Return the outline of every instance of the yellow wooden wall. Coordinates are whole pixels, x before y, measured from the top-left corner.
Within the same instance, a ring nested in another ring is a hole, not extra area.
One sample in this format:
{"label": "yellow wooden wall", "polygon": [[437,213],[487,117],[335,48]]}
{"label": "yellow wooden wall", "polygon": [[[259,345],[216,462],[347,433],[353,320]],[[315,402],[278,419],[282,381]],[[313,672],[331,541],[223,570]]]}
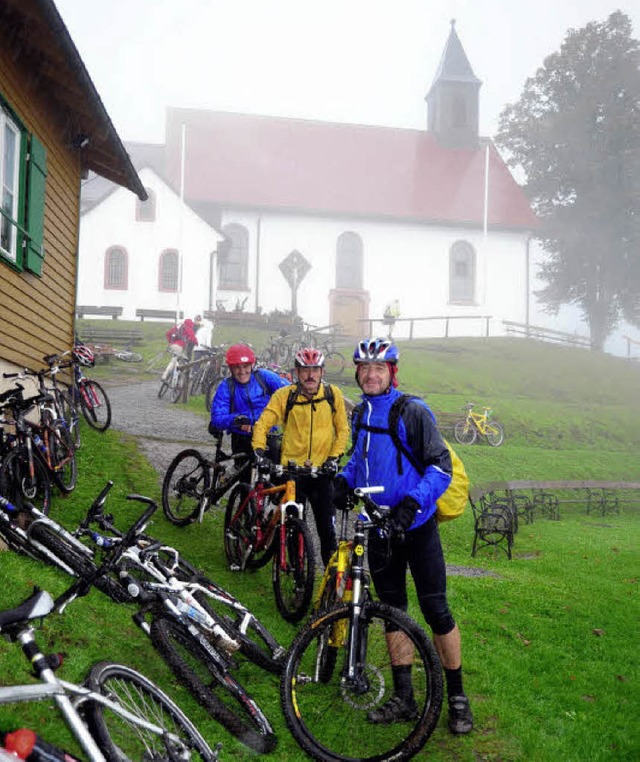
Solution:
{"label": "yellow wooden wall", "polygon": [[[55,92],[45,96],[39,88],[37,79],[18,69],[0,45],[0,92],[29,131],[36,134],[47,150],[47,171],[44,230],[45,257],[41,277],[15,270],[0,260],[0,370],[8,370],[11,365],[41,368],[43,356],[70,348],[73,338],[79,220],[80,155],[66,145],[66,138],[48,106],[51,96],[55,102]],[[7,386],[0,377],[0,390]]]}

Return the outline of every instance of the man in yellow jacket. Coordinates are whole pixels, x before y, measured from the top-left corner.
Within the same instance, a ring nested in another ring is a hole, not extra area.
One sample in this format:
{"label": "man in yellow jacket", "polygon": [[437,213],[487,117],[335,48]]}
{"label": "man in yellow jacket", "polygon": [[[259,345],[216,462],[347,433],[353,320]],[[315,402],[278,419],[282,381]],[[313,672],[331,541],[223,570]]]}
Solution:
{"label": "man in yellow jacket", "polygon": [[320,542],[322,559],[325,566],[336,547],[335,518],[335,508],[333,504],[333,476],[338,470],[338,462],[346,447],[349,431],[344,400],[341,390],[334,385],[323,383],[324,354],[316,348],[302,348],[296,353],[295,360],[297,383],[275,391],[253,428],[252,445],[258,459],[263,459],[267,443],[267,434],[273,426],[281,425],[283,429],[281,463],[286,464],[290,461],[302,465],[323,467],[324,473],[315,477],[300,477],[297,486],[308,499],[312,508]]}

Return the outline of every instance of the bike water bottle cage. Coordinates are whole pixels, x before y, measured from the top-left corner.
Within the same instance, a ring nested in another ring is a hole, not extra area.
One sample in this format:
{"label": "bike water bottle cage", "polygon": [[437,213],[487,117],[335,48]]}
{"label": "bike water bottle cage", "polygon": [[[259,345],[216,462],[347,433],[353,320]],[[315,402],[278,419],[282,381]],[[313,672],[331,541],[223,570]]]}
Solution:
{"label": "bike water bottle cage", "polygon": [[368,338],[359,342],[355,349],[353,359],[355,364],[374,362],[384,362],[397,364],[399,357],[399,351],[395,344],[389,339],[377,338]]}

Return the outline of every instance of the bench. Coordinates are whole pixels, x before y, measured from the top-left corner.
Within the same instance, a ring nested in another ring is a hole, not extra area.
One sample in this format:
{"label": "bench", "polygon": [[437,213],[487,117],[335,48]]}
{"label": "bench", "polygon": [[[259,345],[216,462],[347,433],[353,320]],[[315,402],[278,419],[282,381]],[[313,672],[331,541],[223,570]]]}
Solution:
{"label": "bench", "polygon": [[449,437],[453,435],[453,430],[455,423],[464,417],[464,413],[456,413],[436,412],[434,411],[438,428],[440,433]]}
{"label": "bench", "polygon": [[640,505],[640,482],[577,480],[573,481],[557,480],[547,481],[516,480],[504,482],[489,483],[472,489],[469,498],[474,517],[474,537],[472,547],[472,557],[482,547],[490,546],[504,549],[510,559],[513,541],[521,520],[532,524],[535,515],[543,515],[552,520],[560,520],[560,506],[566,504],[579,504],[585,506],[587,515],[595,510],[602,516],[612,513],[619,513],[620,505],[629,506]]}
{"label": "bench", "polygon": [[129,346],[143,341],[144,335],[142,331],[137,329],[132,329],[110,330],[106,328],[101,328],[87,327],[79,329],[80,338],[85,343],[98,344],[109,344],[120,343]]}
{"label": "bench", "polygon": [[179,319],[183,319],[184,315],[184,311],[152,309],[138,308],[135,313],[136,317],[139,317],[142,322],[143,322],[145,318],[151,318],[175,321]]}
{"label": "bench", "polygon": [[88,315],[108,316],[115,320],[123,314],[123,308],[120,306],[91,306],[81,305],[76,307],[76,314],[79,319],[81,319]]}

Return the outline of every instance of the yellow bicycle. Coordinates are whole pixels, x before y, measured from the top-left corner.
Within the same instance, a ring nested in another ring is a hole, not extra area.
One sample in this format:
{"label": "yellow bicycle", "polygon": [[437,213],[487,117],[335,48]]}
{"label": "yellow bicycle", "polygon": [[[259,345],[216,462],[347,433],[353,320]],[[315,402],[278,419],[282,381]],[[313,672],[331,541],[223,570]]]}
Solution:
{"label": "yellow bicycle", "polygon": [[455,423],[453,431],[456,441],[461,444],[468,445],[474,444],[479,435],[484,436],[490,445],[496,447],[501,445],[504,440],[504,427],[498,422],[490,419],[492,412],[491,408],[485,406],[483,414],[473,412],[474,403],[468,403],[461,409],[466,412],[466,416]]}

